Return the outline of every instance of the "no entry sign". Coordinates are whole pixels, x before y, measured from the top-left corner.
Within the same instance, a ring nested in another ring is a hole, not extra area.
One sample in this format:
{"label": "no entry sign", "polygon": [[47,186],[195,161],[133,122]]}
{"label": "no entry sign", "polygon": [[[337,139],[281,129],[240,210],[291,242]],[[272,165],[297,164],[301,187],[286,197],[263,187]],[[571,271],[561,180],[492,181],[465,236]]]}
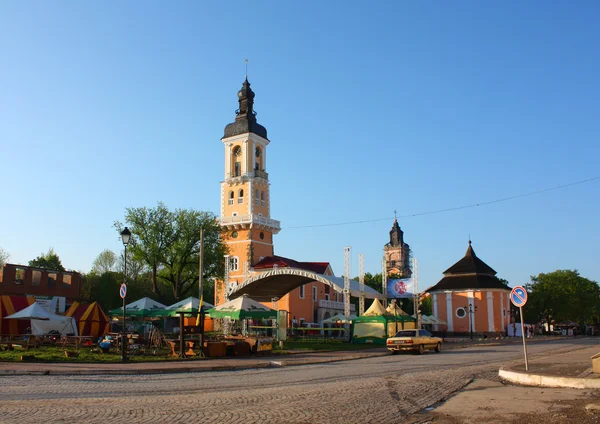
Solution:
{"label": "no entry sign", "polygon": [[510,296],[512,302],[515,306],[520,307],[524,306],[526,304],[527,300],[528,297],[527,292],[522,286],[517,286],[512,289]]}

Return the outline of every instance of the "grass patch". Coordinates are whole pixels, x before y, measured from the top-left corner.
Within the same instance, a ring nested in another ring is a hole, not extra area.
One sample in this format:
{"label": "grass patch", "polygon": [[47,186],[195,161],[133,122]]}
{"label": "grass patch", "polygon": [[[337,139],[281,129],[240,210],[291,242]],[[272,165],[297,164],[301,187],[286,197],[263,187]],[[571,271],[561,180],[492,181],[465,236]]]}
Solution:
{"label": "grass patch", "polygon": [[[21,356],[35,356],[33,362],[56,362],[87,363],[116,363],[121,362],[121,353],[116,349],[112,349],[107,353],[100,353],[99,348],[81,347],[80,349],[70,348],[65,348],[54,346],[43,346],[33,349],[27,351],[26,349],[15,345],[15,349],[11,351],[0,351],[0,361],[21,361]],[[148,350],[144,354],[128,351],[128,358],[130,362],[149,362],[177,360],[168,356],[169,348]],[[68,357],[64,351],[76,353],[76,356]],[[32,363],[32,360],[27,361]]]}

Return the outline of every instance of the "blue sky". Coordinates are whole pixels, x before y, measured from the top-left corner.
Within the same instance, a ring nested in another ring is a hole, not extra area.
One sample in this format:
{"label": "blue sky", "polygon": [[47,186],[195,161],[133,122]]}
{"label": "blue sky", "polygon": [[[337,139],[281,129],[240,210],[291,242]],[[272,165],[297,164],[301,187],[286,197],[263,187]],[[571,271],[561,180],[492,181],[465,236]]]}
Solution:
{"label": "blue sky", "polygon": [[[600,111],[600,5],[596,2],[319,2],[91,2],[0,2],[0,173],[3,203],[0,212],[0,246],[11,254],[11,262],[24,263],[53,247],[66,267],[88,272],[94,259],[105,247],[117,251],[123,247],[111,223],[122,219],[126,207],[154,206],[161,200],[171,208],[192,208],[219,213],[219,183],[223,178],[222,129],[235,118],[236,95],[244,78],[244,58],[248,59],[258,121],[267,128],[271,142],[268,153],[273,218],[281,220],[283,229],[275,238],[275,253],[303,261],[330,261],[337,276],[343,274],[343,246],[353,246],[353,275],[358,275],[358,253],[365,254],[365,271],[377,273],[396,209],[401,226],[419,264],[420,289],[437,283],[445,270],[464,255],[470,234],[476,253],[513,285],[528,283],[530,275],[561,269],[579,269],[583,276],[600,281],[598,253],[600,180],[494,204],[423,216],[409,215],[485,202],[598,177]],[[297,228],[293,227],[369,220],[361,224]]]}

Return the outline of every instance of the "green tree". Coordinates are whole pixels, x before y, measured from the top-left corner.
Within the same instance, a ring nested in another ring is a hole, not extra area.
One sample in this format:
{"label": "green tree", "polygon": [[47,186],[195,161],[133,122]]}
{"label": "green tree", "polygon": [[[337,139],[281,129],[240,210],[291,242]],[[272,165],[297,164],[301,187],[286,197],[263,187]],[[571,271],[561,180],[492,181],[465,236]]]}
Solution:
{"label": "green tree", "polygon": [[[129,250],[131,250],[134,259],[143,261],[150,269],[152,276],[152,291],[159,294],[162,280],[171,290],[176,301],[187,295],[197,292],[199,253],[199,238],[200,228],[204,228],[204,257],[203,277],[205,284],[204,291],[213,289],[213,279],[224,275],[224,262],[223,257],[226,252],[226,247],[221,240],[221,229],[214,214],[190,209],[177,209],[171,212],[160,202],[156,208],[127,208],[126,213],[126,223],[132,234]],[[123,225],[116,221],[115,226],[120,233]]]}
{"label": "green tree", "polygon": [[115,253],[109,249],[105,249],[100,253],[94,261],[92,267],[92,272],[96,274],[101,275],[107,272],[116,271],[115,267],[117,262],[117,257]]}
{"label": "green tree", "polygon": [[54,251],[51,247],[48,252],[45,254],[42,253],[41,255],[34,259],[29,261],[29,266],[47,269],[55,271],[66,271],[62,264],[58,255]]}
{"label": "green tree", "polygon": [[580,276],[578,270],[559,270],[549,273],[543,273],[531,277],[531,283],[527,285],[529,299],[524,309],[525,319],[530,320],[540,319],[545,322],[577,321],[582,328],[597,317],[600,311],[600,288],[596,282]]}
{"label": "green tree", "polygon": [[[128,247],[132,254],[133,259],[144,263],[148,266],[152,274],[152,291],[160,295],[160,290],[158,284],[158,270],[165,261],[165,249],[175,241],[175,230],[173,227],[173,215],[163,203],[159,202],[156,208],[127,208],[125,215],[125,222],[132,234]],[[120,235],[124,225],[117,221],[114,225]]]}
{"label": "green tree", "polygon": [[3,267],[8,261],[10,257],[10,254],[6,251],[4,249],[0,248],[0,268],[4,268]]}

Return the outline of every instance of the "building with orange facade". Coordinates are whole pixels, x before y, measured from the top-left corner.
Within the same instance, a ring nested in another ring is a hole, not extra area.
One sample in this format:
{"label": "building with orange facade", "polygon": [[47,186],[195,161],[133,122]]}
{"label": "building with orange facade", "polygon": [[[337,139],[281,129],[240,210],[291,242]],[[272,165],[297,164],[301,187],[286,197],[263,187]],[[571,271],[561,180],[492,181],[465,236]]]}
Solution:
{"label": "building with orange facade", "polygon": [[447,331],[448,335],[466,335],[470,333],[480,335],[494,336],[505,334],[509,321],[510,301],[509,297],[511,289],[496,277],[496,271],[476,256],[469,239],[469,245],[464,257],[444,272],[444,277],[434,286],[426,290],[432,296],[433,312],[434,316],[446,322],[447,326],[435,325],[433,330],[440,331]]}
{"label": "building with orange facade", "polygon": [[[246,77],[238,96],[239,107],[236,113],[235,121],[226,126],[222,140],[224,147],[224,178],[221,183],[220,198],[220,222],[223,232],[222,236],[230,254],[226,258],[226,272],[225,281],[217,281],[215,288],[215,305],[223,304],[228,296],[227,289],[231,290],[252,276],[273,268],[287,268],[302,269],[325,275],[334,275],[328,262],[300,262],[274,255],[274,245],[273,236],[280,231],[280,221],[271,218],[271,207],[270,186],[268,170],[267,152],[270,141],[267,136],[267,129],[257,122],[254,107],[254,94]],[[342,295],[331,290],[329,286],[321,282],[315,281],[296,288],[285,295],[270,302],[262,302],[269,306],[288,311],[289,323],[317,323],[344,310]]]}

